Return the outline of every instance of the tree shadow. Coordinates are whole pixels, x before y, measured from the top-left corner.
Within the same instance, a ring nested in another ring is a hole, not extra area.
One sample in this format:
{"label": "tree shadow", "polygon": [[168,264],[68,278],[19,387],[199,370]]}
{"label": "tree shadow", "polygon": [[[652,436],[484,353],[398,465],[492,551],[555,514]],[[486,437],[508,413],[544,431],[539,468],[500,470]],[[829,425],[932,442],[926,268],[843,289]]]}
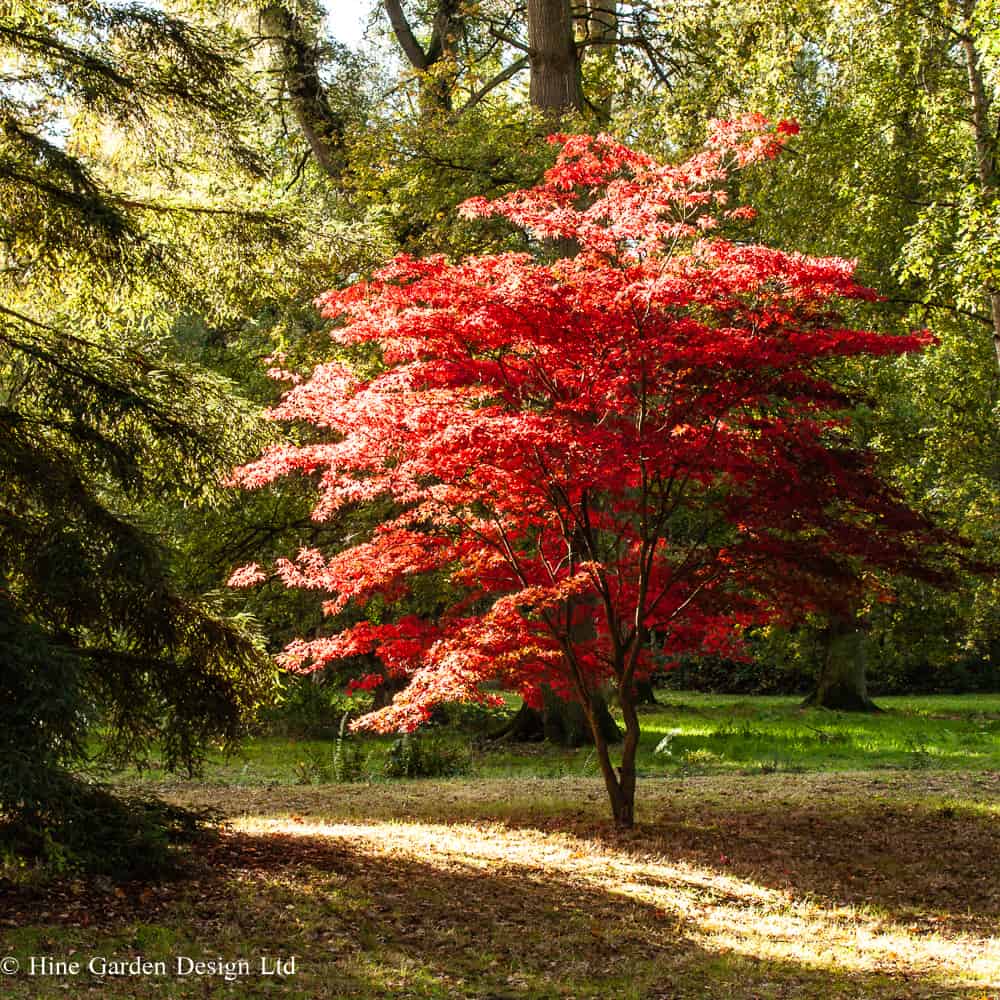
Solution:
{"label": "tree shadow", "polygon": [[655,858],[666,864],[681,863],[727,875],[801,899],[816,899],[829,906],[861,908],[924,933],[933,931],[996,934],[1000,919],[1000,824],[993,816],[966,808],[885,795],[882,779],[854,778],[843,783],[819,779],[787,786],[787,775],[744,778],[641,781],[638,797],[644,819],[635,831],[618,832],[605,817],[606,802],[600,782],[586,779],[404,783],[371,793],[362,786],[267,790],[248,796],[239,811],[259,815],[278,815],[292,811],[305,816],[333,816],[362,821],[409,819],[437,824],[494,822],[511,829],[556,832],[580,838],[582,851],[590,844],[633,858]]}
{"label": "tree shadow", "polygon": [[[615,850],[713,869],[802,898],[818,898],[836,906],[875,908],[891,919],[929,930],[985,932],[996,935],[1000,922],[1000,824],[995,815],[950,805],[882,797],[885,788],[852,785],[849,797],[827,794],[820,783],[812,797],[775,798],[766,778],[753,783],[730,778],[730,794],[699,796],[696,791],[672,796],[673,781],[653,782],[659,793],[649,796],[650,783],[642,783],[637,795],[648,819],[636,830],[622,835],[603,816],[606,806],[603,791],[596,783],[573,804],[559,802],[548,816],[518,810],[501,818],[507,825],[520,828],[558,829],[603,843]],[[433,822],[445,815],[450,819],[475,822],[489,815],[482,802],[445,803],[440,795],[412,811]]]}
{"label": "tree shadow", "polygon": [[705,805],[696,814],[686,809],[674,814],[661,811],[632,840],[610,833],[606,841],[624,852],[656,853],[676,861],[715,868],[748,881],[800,897],[818,898],[837,906],[875,908],[896,921],[927,930],[996,933],[1000,921],[1000,823],[989,816],[955,808],[873,801],[844,810],[842,803],[739,803],[732,807],[717,804]]}
{"label": "tree shadow", "polygon": [[[301,945],[304,963],[312,962],[317,986],[335,974],[340,997],[422,995],[416,984],[439,983],[453,996],[497,999],[518,997],[671,998],[717,996],[729,991],[735,997],[940,996],[943,986],[955,997],[982,996],[982,992],[941,981],[918,984],[903,975],[892,986],[892,974],[836,969],[788,959],[762,958],[727,948],[706,948],[698,918],[542,868],[504,862],[484,867],[456,857],[434,863],[398,854],[379,856],[353,845],[347,833],[337,838],[280,834],[227,836],[204,857],[209,864],[198,895],[201,905],[214,898],[223,912],[232,915],[235,898],[242,925],[292,951]],[[322,914],[322,932],[338,942],[324,960],[309,945],[318,928],[307,926],[309,913]],[[304,911],[294,934],[290,936],[288,915]],[[234,882],[250,893],[233,895]],[[211,922],[211,906],[201,914]]]}
{"label": "tree shadow", "polygon": [[[371,841],[373,827],[332,826],[330,835],[288,833],[295,819],[273,833],[229,833],[197,850],[192,878],[174,885],[151,907],[146,886],[126,887],[116,919],[99,930],[153,959],[174,954],[239,957],[261,952],[298,958],[296,973],[283,979],[241,978],[236,994],[242,997],[274,996],[277,991],[317,1000],[354,997],[445,996],[483,1000],[560,997],[630,1000],[675,1000],[729,995],[733,998],[842,997],[865,998],[984,997],[983,991],[922,969],[920,976],[890,960],[882,971],[832,967],[823,960],[794,958],[794,920],[785,931],[766,923],[781,913],[747,907],[742,913],[743,925],[763,920],[760,941],[785,947],[783,956],[739,937],[739,927],[715,937],[708,933],[705,913],[687,905],[698,898],[666,879],[664,899],[675,892],[682,905],[637,898],[628,880],[597,885],[569,869],[556,870],[528,859],[475,853],[477,831],[463,827],[464,845],[427,856],[395,848],[391,825],[385,824],[387,844]],[[677,845],[676,828],[659,826],[630,838],[607,838],[609,850],[627,860],[662,835]],[[168,983],[165,996],[234,996],[232,984],[207,980]],[[497,825],[482,828],[480,841],[502,840],[516,831]],[[135,982],[107,981],[106,996],[131,996]],[[424,837],[446,836],[447,827],[424,828]],[[738,873],[742,864],[729,858],[727,872]],[[688,845],[713,851],[702,838]],[[49,924],[58,922],[58,914],[43,913]],[[794,828],[807,837],[809,823]]]}

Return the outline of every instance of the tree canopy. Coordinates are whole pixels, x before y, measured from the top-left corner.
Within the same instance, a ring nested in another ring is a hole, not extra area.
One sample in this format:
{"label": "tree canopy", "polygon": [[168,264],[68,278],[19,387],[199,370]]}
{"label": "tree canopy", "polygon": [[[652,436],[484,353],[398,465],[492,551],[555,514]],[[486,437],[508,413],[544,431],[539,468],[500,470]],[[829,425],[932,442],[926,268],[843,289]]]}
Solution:
{"label": "tree canopy", "polygon": [[[996,276],[998,37],[993,3],[779,1],[759,6],[547,1],[466,4],[447,0],[371,0],[367,46],[354,52],[330,38],[318,0],[168,0],[164,3],[11,1],[0,8],[0,432],[0,590],[9,753],[0,778],[0,810],[37,830],[89,763],[94,731],[118,756],[139,758],[162,740],[170,763],[193,765],[212,742],[233,740],[273,692],[274,654],[299,635],[283,662],[291,670],[355,652],[338,675],[374,692],[382,723],[416,724],[448,693],[478,697],[487,674],[536,702],[560,693],[592,707],[671,658],[732,673],[738,656],[753,657],[758,677],[811,675],[842,636],[867,655],[880,686],[986,684],[1000,662],[1000,598],[993,562],[1000,500]],[[309,558],[279,564],[288,581],[238,593],[222,587],[231,567],[252,559],[268,565],[301,549]],[[643,586],[682,608],[673,619],[633,617]],[[557,610],[582,666],[578,678],[544,620]],[[300,379],[267,422],[261,410],[278,397],[268,365]],[[696,158],[710,117],[743,124]],[[266,492],[224,490],[232,467],[250,483],[281,476]],[[747,114],[802,122],[794,144]],[[946,531],[967,536],[970,557],[936,553]],[[468,532],[502,523],[512,549],[495,565],[497,539]],[[639,378],[642,349],[626,347],[628,331],[663,361]],[[647,418],[636,433],[636,386],[648,377]],[[781,145],[789,155],[733,172],[732,160],[766,158]],[[655,460],[666,509],[641,471]],[[333,589],[325,617],[310,591]],[[796,352],[775,347],[794,328]]]}
{"label": "tree canopy", "polygon": [[[474,199],[462,207],[468,217],[503,216],[538,240],[570,240],[579,252],[549,265],[524,252],[446,260],[401,256],[372,279],[320,297],[335,342],[348,348],[376,344],[385,372],[367,380],[340,363],[323,364],[288,392],[272,415],[334,431],[331,442],[276,446],[236,474],[240,485],[256,487],[293,472],[317,476],[320,496],[312,517],[321,522],[346,506],[390,497],[396,509],[366,539],[331,557],[311,548],[274,567],[287,585],[325,592],[329,616],[378,596],[397,600],[421,574],[443,574],[454,587],[450,605],[437,620],[408,618],[375,626],[366,621],[330,636],[291,643],[281,658],[290,669],[314,669],[344,656],[375,652],[389,670],[409,677],[407,690],[360,724],[378,729],[413,729],[442,701],[485,698],[482,682],[498,680],[537,704],[544,684],[589,708],[593,691],[610,680],[624,712],[626,732],[621,769],[616,773],[594,719],[595,738],[616,820],[632,823],[638,726],[633,685],[656,667],[647,645],[654,633],[667,655],[737,649],[742,626],[779,619],[791,622],[816,609],[849,614],[873,569],[936,578],[928,550],[945,538],[902,502],[850,436],[849,395],[829,380],[829,359],[913,352],[931,341],[925,333],[900,338],[843,326],[834,302],[875,295],[853,281],[851,263],[742,244],[713,232],[753,213],[729,204],[724,185],[730,170],[775,157],[795,125],[753,117],[716,124],[709,148],[679,166],[665,166],[604,136],[557,137],[563,149],[541,185],[494,200]],[[259,582],[259,565],[234,573],[234,583]]]}

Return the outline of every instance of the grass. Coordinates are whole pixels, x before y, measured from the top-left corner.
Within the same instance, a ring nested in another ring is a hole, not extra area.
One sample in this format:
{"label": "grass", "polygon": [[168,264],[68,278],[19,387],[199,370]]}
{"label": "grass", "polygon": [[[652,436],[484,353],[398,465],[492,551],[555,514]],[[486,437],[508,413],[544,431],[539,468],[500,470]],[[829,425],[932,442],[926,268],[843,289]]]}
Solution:
{"label": "grass", "polygon": [[[642,711],[643,734],[637,767],[647,777],[660,775],[922,769],[971,771],[1000,770],[1000,694],[879,698],[885,713],[869,716],[800,709],[797,697],[756,697],[660,692],[661,705]],[[260,737],[249,741],[238,755],[227,759],[217,755],[209,758],[203,778],[207,783],[250,786],[330,781],[334,741]],[[515,745],[472,749],[472,774],[483,778],[588,776],[598,774],[597,761],[591,749],[565,750],[549,746]],[[380,780],[391,737],[363,738],[364,768],[368,780]],[[170,777],[154,765],[144,776],[153,785]],[[444,735],[446,742],[469,745],[470,737]]]}
{"label": "grass", "polygon": [[[179,804],[217,807],[228,819],[215,840],[193,849],[188,877],[176,883],[115,885],[70,877],[42,886],[0,882],[0,956],[14,956],[26,970],[32,956],[83,961],[78,975],[8,976],[0,981],[3,998],[290,998],[333,1000],[403,997],[470,1000],[687,1000],[691,998],[841,1000],[1000,1000],[1000,771],[997,767],[1000,697],[882,699],[888,714],[865,720],[797,710],[794,700],[673,695],[667,705],[646,714],[637,830],[625,833],[612,829],[600,780],[587,773],[588,750],[479,753],[472,777],[437,781],[378,781],[340,785],[300,784],[304,744],[272,739],[252,741],[240,760],[213,761],[204,781],[190,782],[153,773],[140,782]],[[93,956],[165,962],[168,973],[96,977],[85,966]],[[224,964],[247,960],[249,974],[175,975],[176,956]],[[284,975],[260,975],[261,957],[296,961]],[[655,744],[672,731],[670,755],[653,755]],[[386,742],[371,742],[373,769]]]}

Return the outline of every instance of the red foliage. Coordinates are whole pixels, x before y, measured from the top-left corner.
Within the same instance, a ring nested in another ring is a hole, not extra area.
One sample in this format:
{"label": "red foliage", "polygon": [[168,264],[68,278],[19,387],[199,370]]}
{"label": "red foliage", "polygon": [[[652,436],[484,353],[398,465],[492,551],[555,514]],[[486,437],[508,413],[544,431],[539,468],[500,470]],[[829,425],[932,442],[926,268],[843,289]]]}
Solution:
{"label": "red foliage", "polygon": [[[241,485],[255,488],[294,471],[318,477],[317,520],[328,520],[344,507],[389,496],[396,512],[369,539],[329,557],[310,549],[275,568],[288,585],[323,591],[331,615],[380,595],[391,601],[405,596],[417,574],[441,573],[464,598],[434,622],[408,617],[389,624],[362,623],[331,637],[294,642],[283,655],[285,666],[303,671],[361,653],[377,653],[390,674],[411,679],[392,705],[361,720],[374,730],[413,729],[441,700],[478,699],[483,681],[496,680],[536,702],[541,684],[576,699],[607,680],[624,692],[654,667],[646,653],[651,632],[670,656],[701,649],[733,654],[745,625],[849,605],[868,570],[921,571],[920,548],[931,529],[878,479],[869,456],[852,445],[845,396],[822,374],[827,358],[912,352],[930,341],[927,334],[898,337],[844,327],[834,307],[837,300],[871,300],[875,293],[855,283],[851,261],[806,256],[705,235],[751,211],[728,206],[724,184],[730,169],[774,157],[798,127],[754,117],[717,124],[707,149],[679,166],[663,166],[605,136],[558,136],[562,152],[539,186],[492,201],[472,199],[461,210],[469,217],[505,216],[536,241],[571,240],[579,252],[547,264],[527,252],[462,259],[397,257],[370,279],[319,299],[338,345],[378,344],[385,371],[365,381],[339,363],[324,364],[287,392],[273,416],[335,431],[328,443],[278,446],[235,474]],[[242,582],[260,577],[253,566]]]}

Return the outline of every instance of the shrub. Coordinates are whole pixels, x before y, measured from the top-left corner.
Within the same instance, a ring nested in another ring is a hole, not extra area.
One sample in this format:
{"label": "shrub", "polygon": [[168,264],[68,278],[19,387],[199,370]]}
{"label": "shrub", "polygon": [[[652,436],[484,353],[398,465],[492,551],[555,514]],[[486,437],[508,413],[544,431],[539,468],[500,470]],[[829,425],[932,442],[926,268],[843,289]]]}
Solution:
{"label": "shrub", "polygon": [[351,702],[339,685],[327,682],[325,675],[319,673],[309,676],[284,674],[282,678],[283,688],[277,704],[261,713],[261,720],[264,730],[273,735],[318,739],[334,738],[338,731],[338,719],[350,706]]}
{"label": "shrub", "polygon": [[385,761],[384,775],[391,778],[450,777],[468,773],[471,769],[471,756],[468,749],[445,741],[439,734],[418,733],[407,733],[396,739],[391,745]]}
{"label": "shrub", "polygon": [[207,835],[216,821],[211,811],[195,811],[176,806],[153,797],[121,796],[102,785],[67,776],[59,779],[61,787],[54,789],[43,808],[16,814],[0,825],[0,851],[8,857],[34,863],[52,873],[83,871],[111,876],[118,880],[143,879],[175,872],[179,865],[178,847]]}

